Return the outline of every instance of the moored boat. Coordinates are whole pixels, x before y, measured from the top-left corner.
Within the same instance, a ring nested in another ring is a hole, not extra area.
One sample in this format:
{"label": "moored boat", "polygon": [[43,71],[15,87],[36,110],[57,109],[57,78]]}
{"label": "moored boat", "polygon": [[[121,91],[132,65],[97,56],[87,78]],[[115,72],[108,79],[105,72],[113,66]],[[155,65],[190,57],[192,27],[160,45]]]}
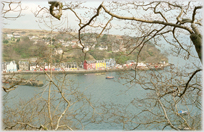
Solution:
{"label": "moored boat", "polygon": [[114,76],[107,76],[106,79],[114,79]]}
{"label": "moored boat", "polygon": [[177,114],[187,115],[189,113],[186,111],[181,110],[177,112],[179,113]]}

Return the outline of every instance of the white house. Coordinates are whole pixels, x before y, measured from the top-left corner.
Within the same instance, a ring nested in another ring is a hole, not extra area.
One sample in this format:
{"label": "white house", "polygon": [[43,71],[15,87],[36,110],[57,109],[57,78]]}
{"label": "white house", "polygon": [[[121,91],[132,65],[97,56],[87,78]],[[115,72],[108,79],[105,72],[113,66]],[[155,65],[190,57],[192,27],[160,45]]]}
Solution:
{"label": "white house", "polygon": [[145,67],[147,65],[141,62],[140,63],[139,62],[137,66]]}
{"label": "white house", "polygon": [[36,36],[29,36],[29,38],[30,40],[37,39],[39,38]]}
{"label": "white house", "polygon": [[15,61],[11,61],[10,63],[6,65],[6,71],[9,72],[16,72],[17,70],[17,63],[16,65]]}
{"label": "white house", "polygon": [[60,56],[63,52],[63,51],[60,47],[59,49],[55,49],[55,54],[60,54]]}
{"label": "white house", "polygon": [[7,34],[7,38],[10,39],[14,36],[11,34]]}
{"label": "white house", "polygon": [[108,48],[108,46],[99,46],[99,48],[97,49],[102,50],[107,50]]}

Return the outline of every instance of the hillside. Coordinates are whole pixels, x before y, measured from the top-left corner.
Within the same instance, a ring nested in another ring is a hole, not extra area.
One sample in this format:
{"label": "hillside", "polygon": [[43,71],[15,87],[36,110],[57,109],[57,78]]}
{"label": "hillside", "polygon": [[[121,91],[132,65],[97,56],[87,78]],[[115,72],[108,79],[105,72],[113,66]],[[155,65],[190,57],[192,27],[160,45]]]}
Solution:
{"label": "hillside", "polygon": [[[3,29],[3,57],[3,61],[9,61],[14,60],[18,61],[22,59],[39,58],[43,61],[48,61],[50,55],[50,45],[51,37],[48,31],[22,29]],[[100,60],[108,58],[115,58],[117,63],[122,64],[126,63],[127,60],[136,60],[137,58],[138,50],[136,50],[131,54],[127,56],[127,55],[141,40],[135,37],[124,36],[114,35],[109,35],[105,34],[99,37],[97,33],[86,33],[81,35],[84,46],[88,49],[86,55],[86,60]],[[62,33],[54,32],[52,40],[52,49],[53,49],[52,53],[54,62],[64,61],[62,62],[74,62],[72,61],[81,62],[84,60],[85,55],[77,43],[77,33]],[[156,63],[160,61],[168,61],[166,56],[161,53],[151,42],[148,42],[143,48],[142,52],[140,54],[139,61],[147,62],[152,63]],[[62,50],[64,53],[57,54],[58,49]]]}

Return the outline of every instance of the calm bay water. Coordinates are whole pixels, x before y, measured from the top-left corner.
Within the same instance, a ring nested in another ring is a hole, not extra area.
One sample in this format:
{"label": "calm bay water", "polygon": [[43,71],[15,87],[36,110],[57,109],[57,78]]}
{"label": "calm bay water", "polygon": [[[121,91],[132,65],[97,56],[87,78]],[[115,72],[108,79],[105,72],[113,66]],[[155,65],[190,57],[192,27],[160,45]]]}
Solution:
{"label": "calm bay water", "polygon": [[[89,95],[93,97],[91,98],[95,103],[97,100],[97,103],[108,102],[120,103],[125,104],[132,100],[132,98],[142,96],[141,92],[138,92],[142,90],[142,88],[138,86],[140,85],[134,86],[135,85],[129,83],[125,84],[126,82],[119,77],[121,77],[118,72],[114,72],[110,73],[106,73],[101,75],[93,74],[95,73],[83,75],[85,74],[73,74],[67,75],[66,79],[68,79],[74,82],[76,87],[82,91],[84,91],[85,95],[89,96]],[[8,102],[12,104],[18,103],[20,99],[24,100],[28,100],[32,98],[36,94],[41,92],[46,88],[42,87],[21,86],[17,86],[19,87],[13,91],[9,92],[8,96],[11,97],[15,97],[15,98]],[[46,76],[45,75],[41,75],[36,79],[43,80],[45,85],[49,83],[45,81]],[[114,79],[105,79],[107,75],[111,75],[114,76]],[[24,78],[30,78],[37,75],[23,75]],[[65,75],[52,75],[60,79]],[[132,86],[132,88],[128,90],[127,91],[127,86],[130,87]],[[3,94],[6,95],[5,91]]]}
{"label": "calm bay water", "polygon": [[[137,86],[129,83],[125,85],[126,81],[122,80],[120,74],[117,72],[113,72],[109,73],[106,73],[101,75],[93,74],[95,73],[89,74],[73,74],[67,75],[66,79],[73,81],[76,88],[77,86],[80,91],[84,91],[84,94],[89,98],[90,96],[90,101],[94,106],[98,107],[102,103],[110,104],[112,103],[116,104],[125,105],[129,104],[135,97],[139,98],[145,95],[145,91],[138,85]],[[27,101],[33,98],[36,94],[40,93],[45,90],[48,86],[44,87],[19,86],[18,87],[18,88],[13,91],[9,92],[9,94],[3,93],[7,97],[8,101],[6,105],[10,107],[18,107],[18,105],[19,101],[24,100],[22,101]],[[84,128],[86,130],[123,130],[122,125],[112,125],[108,123],[102,123],[98,124],[94,123],[91,123]],[[45,84],[47,84],[45,75],[41,75],[36,78],[42,80],[43,80]],[[52,75],[54,76],[60,80],[65,75],[61,75],[60,74],[56,75]],[[23,75],[24,78],[30,78],[35,76],[37,75]],[[104,79],[109,75],[114,76],[114,79]],[[129,109],[129,111],[135,112],[138,110],[133,109]],[[43,95],[46,99],[47,93]],[[127,87],[132,87],[128,89],[127,91]]]}
{"label": "calm bay water", "polygon": [[[74,82],[75,87],[78,87],[78,90],[83,91],[85,95],[89,98],[90,96],[90,102],[96,107],[100,106],[103,103],[110,104],[112,103],[126,106],[131,103],[131,101],[135,98],[144,98],[148,92],[148,91],[143,90],[140,85],[137,85],[129,83],[127,83],[127,85],[125,80],[120,77],[122,77],[119,72],[114,72],[110,73],[106,73],[101,75],[93,74],[70,74],[66,76],[66,79],[71,80],[71,82]],[[49,86],[43,87],[42,87],[20,86],[19,85],[17,89],[16,90],[12,91],[8,94],[7,93],[7,98],[11,98],[6,105],[12,107],[18,107],[18,104],[20,100],[28,101],[29,100],[33,98],[36,94],[40,93],[45,90]],[[113,125],[109,123],[105,123],[103,122],[101,123],[90,123],[83,129],[88,130],[123,130],[123,125],[121,124],[115,124]],[[133,114],[139,113],[141,109],[136,109],[135,107],[127,106],[127,111],[132,113]],[[43,80],[45,84],[47,84],[46,77],[45,75],[41,75],[36,78],[42,80]],[[62,80],[64,76],[64,75],[59,74],[57,75],[53,75],[56,79]],[[106,75],[111,75],[115,77],[114,79],[105,79]],[[28,78],[36,76],[37,75],[23,75],[24,78]],[[47,93],[43,95],[46,99]],[[6,95],[5,91],[3,95]],[[148,72],[144,72],[145,74],[149,72],[147,71]],[[133,73],[135,72],[131,72],[129,73]],[[141,73],[143,72],[142,70]],[[164,71],[159,71],[162,72]]]}

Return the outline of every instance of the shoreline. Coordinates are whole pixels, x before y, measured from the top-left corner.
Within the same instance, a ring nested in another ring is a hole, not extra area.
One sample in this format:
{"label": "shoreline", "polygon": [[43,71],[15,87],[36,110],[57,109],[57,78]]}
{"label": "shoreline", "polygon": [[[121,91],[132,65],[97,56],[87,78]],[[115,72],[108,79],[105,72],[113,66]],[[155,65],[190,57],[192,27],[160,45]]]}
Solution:
{"label": "shoreline", "polygon": [[[112,72],[125,71],[129,71],[132,69],[106,69],[104,70],[80,70],[64,71],[52,71],[52,73],[53,74],[82,74],[93,73],[97,73]],[[22,71],[18,72],[4,73],[1,74],[3,75],[18,74],[46,74],[46,73],[50,74],[51,72],[51,71]]]}
{"label": "shoreline", "polygon": [[[52,73],[53,74],[81,74],[96,73],[112,72],[132,71],[136,71],[131,69],[133,68],[125,68],[123,69],[112,69],[96,70],[78,70],[62,71],[52,71]],[[46,73],[50,74],[51,72],[51,71],[19,71],[15,72],[7,73],[2,73],[2,75],[18,74],[46,74]],[[172,64],[169,64],[165,66],[164,65],[162,69],[155,69],[155,71],[159,70],[163,70],[166,67],[170,66]],[[151,71],[151,69],[136,69],[139,71]]]}

